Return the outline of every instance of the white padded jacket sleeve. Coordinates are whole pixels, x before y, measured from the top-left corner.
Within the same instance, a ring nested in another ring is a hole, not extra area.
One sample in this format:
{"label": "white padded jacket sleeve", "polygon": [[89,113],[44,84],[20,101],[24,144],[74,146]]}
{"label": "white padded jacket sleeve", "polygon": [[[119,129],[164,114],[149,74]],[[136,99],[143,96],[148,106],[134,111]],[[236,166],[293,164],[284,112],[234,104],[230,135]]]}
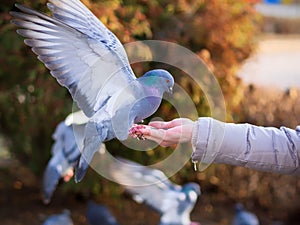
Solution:
{"label": "white padded jacket sleeve", "polygon": [[192,144],[193,148],[192,160],[195,162],[200,162],[200,169],[203,163],[205,168],[212,163],[223,163],[233,165],[242,166],[257,170],[286,174],[300,174],[300,125],[295,130],[284,127],[279,129],[272,127],[261,127],[248,124],[240,124],[224,123],[214,119],[202,117],[198,119],[193,130]]}

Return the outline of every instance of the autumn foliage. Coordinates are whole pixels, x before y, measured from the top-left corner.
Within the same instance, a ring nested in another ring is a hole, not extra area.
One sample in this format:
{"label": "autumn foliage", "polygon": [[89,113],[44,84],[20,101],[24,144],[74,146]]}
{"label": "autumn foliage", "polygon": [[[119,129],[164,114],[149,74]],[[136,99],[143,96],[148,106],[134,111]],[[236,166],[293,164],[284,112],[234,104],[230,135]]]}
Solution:
{"label": "autumn foliage", "polygon": [[[219,0],[195,1],[188,0],[164,1],[153,0],[149,1],[140,0],[122,1],[96,1],[82,0],[104,24],[118,36],[122,43],[138,40],[155,39],[175,42],[193,51],[203,58],[218,77],[225,96],[229,99],[234,99],[239,86],[239,82],[234,73],[243,60],[249,56],[255,46],[256,22],[256,15],[250,2],[245,0],[237,1],[223,1]],[[49,71],[39,62],[29,48],[22,43],[23,39],[15,33],[15,27],[9,23],[10,16],[7,12],[13,8],[13,1],[5,0],[0,9],[1,26],[0,31],[1,35],[0,40],[0,110],[1,132],[5,137],[13,155],[26,164],[36,173],[40,173],[50,154],[49,150],[52,142],[51,135],[57,123],[62,120],[71,111],[72,103],[70,96],[65,89],[60,87],[55,80],[49,75]],[[208,114],[209,110],[200,110],[207,108],[202,91],[194,89],[190,94],[199,96],[196,104],[201,114]],[[24,0],[19,2],[40,10],[47,11],[45,5],[46,1],[42,0],[33,2]],[[193,90],[193,84],[186,82],[183,86]],[[137,68],[138,73],[142,73],[143,68]],[[229,106],[237,101],[228,101]]]}

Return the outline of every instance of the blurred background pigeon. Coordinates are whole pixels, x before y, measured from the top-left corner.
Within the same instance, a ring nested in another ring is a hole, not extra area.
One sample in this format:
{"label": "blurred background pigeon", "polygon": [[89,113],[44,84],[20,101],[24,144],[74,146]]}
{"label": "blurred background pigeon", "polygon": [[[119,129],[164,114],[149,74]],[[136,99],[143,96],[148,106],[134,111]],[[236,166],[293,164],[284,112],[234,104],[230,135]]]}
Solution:
{"label": "blurred background pigeon", "polygon": [[10,12],[15,19],[11,22],[24,29],[18,29],[17,33],[27,38],[25,42],[45,65],[60,84],[68,89],[73,99],[89,118],[84,135],[84,143],[81,156],[75,172],[75,178],[77,182],[82,180],[95,153],[99,148],[102,142],[117,138],[121,140],[127,139],[129,130],[133,125],[150,116],[157,110],[161,102],[164,92],[171,92],[174,84],[174,80],[171,74],[164,70],[152,70],[137,79],[131,68],[124,48],[116,36],[104,26],[88,8],[78,0],[49,0],[48,7],[52,13],[52,17],[16,3],[16,7],[22,12]]}
{"label": "blurred background pigeon", "polygon": [[50,216],[44,221],[43,225],[74,225],[72,220],[71,218],[71,214],[70,210],[66,209],[60,214],[55,214]]}
{"label": "blurred background pigeon", "polygon": [[235,211],[236,211],[234,219],[232,224],[235,225],[259,225],[259,221],[256,215],[250,212],[245,210],[244,206],[240,203],[237,203],[235,206]]}
{"label": "blurred background pigeon", "polygon": [[105,205],[101,204],[98,204],[93,201],[89,201],[87,205],[86,215],[87,221],[89,225],[120,225],[117,221],[116,219]]}
{"label": "blurred background pigeon", "polygon": [[[80,156],[80,148],[82,148],[84,134],[85,124],[89,121],[82,111],[78,111],[67,116],[65,120],[57,125],[56,129],[53,135],[54,143],[51,150],[52,156],[48,163],[44,172],[43,181],[43,200],[46,205],[51,201],[51,198],[61,178],[67,183],[72,177],[74,168],[77,164]],[[103,144],[101,148],[106,148]]]}
{"label": "blurred background pigeon", "polygon": [[190,221],[190,214],[194,207],[198,197],[201,193],[199,184],[191,182],[183,185],[184,186],[177,185],[171,182],[162,171],[141,165],[137,163],[121,158],[118,160],[111,164],[109,170],[115,181],[121,184],[127,192],[131,194],[134,200],[140,203],[144,203],[156,211],[161,214],[159,225],[195,225],[200,223]]}

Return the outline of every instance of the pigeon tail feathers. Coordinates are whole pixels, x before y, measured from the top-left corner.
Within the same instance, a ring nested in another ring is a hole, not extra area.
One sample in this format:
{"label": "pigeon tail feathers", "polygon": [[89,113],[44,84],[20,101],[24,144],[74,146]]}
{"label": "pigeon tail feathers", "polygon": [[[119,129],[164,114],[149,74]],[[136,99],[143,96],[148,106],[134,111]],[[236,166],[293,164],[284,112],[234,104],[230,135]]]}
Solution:
{"label": "pigeon tail feathers", "polygon": [[88,122],[85,128],[85,134],[84,145],[79,162],[76,167],[75,172],[75,182],[77,183],[81,181],[85,175],[95,153],[100,149],[102,142],[106,140],[108,132],[108,130],[106,126],[101,126],[100,128],[100,125],[91,121],[89,122]]}

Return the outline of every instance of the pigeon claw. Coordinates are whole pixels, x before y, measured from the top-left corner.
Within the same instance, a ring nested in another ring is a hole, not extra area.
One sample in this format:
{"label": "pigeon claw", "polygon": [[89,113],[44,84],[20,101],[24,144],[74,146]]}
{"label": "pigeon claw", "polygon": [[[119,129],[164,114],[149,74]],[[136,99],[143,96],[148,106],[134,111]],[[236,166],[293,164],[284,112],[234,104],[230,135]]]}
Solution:
{"label": "pigeon claw", "polygon": [[146,140],[146,139],[143,134],[136,134],[136,139],[141,140]]}
{"label": "pigeon claw", "polygon": [[147,139],[145,138],[143,133],[139,130],[142,129],[143,129],[146,127],[143,125],[134,124],[132,128],[129,131],[129,135],[139,140],[143,140]]}

